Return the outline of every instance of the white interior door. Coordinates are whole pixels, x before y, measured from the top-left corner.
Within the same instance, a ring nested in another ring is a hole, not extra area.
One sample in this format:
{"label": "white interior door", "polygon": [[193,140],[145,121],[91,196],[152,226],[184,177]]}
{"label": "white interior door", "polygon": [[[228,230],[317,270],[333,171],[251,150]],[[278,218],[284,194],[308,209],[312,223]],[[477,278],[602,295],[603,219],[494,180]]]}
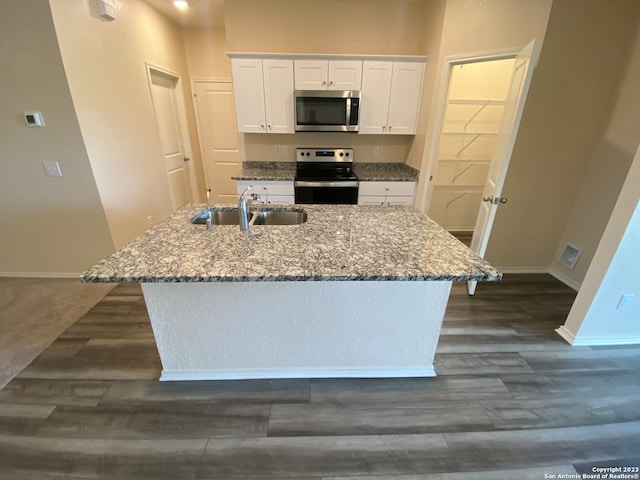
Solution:
{"label": "white interior door", "polygon": [[[477,218],[471,243],[471,249],[476,252],[479,256],[484,257],[498,205],[507,200],[501,197],[502,190],[518,130],[520,121],[538,53],[538,43],[535,39],[516,55],[511,82],[505,104],[502,122],[497,137],[486,183],[483,192],[483,197]],[[477,285],[477,281],[468,281],[468,293],[473,296]]]}
{"label": "white interior door", "polygon": [[232,86],[231,82],[196,82],[195,86],[196,96],[196,105],[199,127],[200,144],[202,149],[206,184],[212,191],[211,200],[217,203],[237,203],[236,182],[230,178],[240,173],[241,164]]}
{"label": "white interior door", "polygon": [[151,92],[163,156],[164,165],[168,176],[174,210],[188,203],[191,197],[189,174],[187,165],[188,159],[185,153],[182,139],[183,133],[181,128],[176,91],[177,79],[155,70],[150,70]]}

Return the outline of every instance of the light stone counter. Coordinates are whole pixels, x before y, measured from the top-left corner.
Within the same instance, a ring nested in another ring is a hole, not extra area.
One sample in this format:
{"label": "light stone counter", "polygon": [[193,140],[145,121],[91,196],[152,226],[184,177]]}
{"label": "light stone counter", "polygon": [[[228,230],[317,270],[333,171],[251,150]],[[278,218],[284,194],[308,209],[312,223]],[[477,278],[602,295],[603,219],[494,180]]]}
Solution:
{"label": "light stone counter", "polygon": [[259,378],[396,377],[436,376],[433,360],[453,280],[500,280],[501,274],[427,217],[409,207],[326,206],[304,205],[309,221],[295,226],[252,226],[247,234],[235,226],[216,227],[209,232],[204,225],[192,225],[188,219],[203,207],[188,205],[85,273],[85,282],[141,282],[163,369],[160,380],[209,380]]}
{"label": "light stone counter", "polygon": [[[251,226],[248,234],[239,230],[238,226],[216,226],[209,232],[204,225],[191,224],[188,219],[203,209],[201,205],[185,207],[85,273],[83,280],[93,282],[224,282],[381,280],[394,281],[451,280],[500,280],[501,274],[425,215],[410,207],[394,206],[302,205],[295,206],[308,212],[308,221],[300,225],[280,226]],[[266,210],[270,207],[256,208]]]}

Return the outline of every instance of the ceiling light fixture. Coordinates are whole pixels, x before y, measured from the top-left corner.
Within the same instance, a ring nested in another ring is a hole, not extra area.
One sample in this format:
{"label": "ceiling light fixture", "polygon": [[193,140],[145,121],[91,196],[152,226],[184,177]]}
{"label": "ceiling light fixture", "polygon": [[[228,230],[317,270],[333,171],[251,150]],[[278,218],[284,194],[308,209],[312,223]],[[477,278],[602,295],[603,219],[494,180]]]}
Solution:
{"label": "ceiling light fixture", "polygon": [[174,0],[174,2],[173,3],[176,8],[183,10],[189,7],[189,5],[187,1],[185,0]]}

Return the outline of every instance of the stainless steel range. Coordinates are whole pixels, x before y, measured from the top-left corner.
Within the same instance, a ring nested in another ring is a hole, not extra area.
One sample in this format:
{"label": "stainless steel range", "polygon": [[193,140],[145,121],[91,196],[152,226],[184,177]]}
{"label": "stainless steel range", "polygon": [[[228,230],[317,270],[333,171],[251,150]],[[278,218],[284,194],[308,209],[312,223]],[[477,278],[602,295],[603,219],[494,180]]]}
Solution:
{"label": "stainless steel range", "polygon": [[333,149],[315,148],[298,148],[296,152],[297,163],[295,181],[295,204],[357,204],[359,183],[357,177],[352,171],[354,152],[352,148]]}

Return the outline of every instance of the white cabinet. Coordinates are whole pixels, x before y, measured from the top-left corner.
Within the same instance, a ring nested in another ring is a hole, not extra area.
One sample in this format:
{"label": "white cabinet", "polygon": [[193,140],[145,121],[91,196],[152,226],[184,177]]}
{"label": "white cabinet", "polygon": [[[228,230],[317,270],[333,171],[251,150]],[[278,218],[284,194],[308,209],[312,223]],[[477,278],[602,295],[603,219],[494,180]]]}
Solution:
{"label": "white cabinet", "polygon": [[359,188],[358,205],[413,205],[416,186],[416,182],[387,182],[383,181],[379,182],[374,181],[368,182],[360,182]]}
{"label": "white cabinet", "polygon": [[360,90],[362,83],[362,74],[363,62],[359,60],[295,60],[295,90]]}
{"label": "white cabinet", "polygon": [[359,134],[415,134],[421,94],[424,66],[424,62],[363,61],[363,68],[359,130]]}
{"label": "white cabinet", "polygon": [[294,133],[293,80],[293,60],[283,59],[259,59],[240,58],[232,60],[233,85],[238,127],[238,132],[249,133]]}
{"label": "white cabinet", "polygon": [[261,198],[254,203],[271,204],[294,204],[295,198],[293,181],[264,181],[242,180],[237,182],[237,191],[239,196],[247,187],[252,186],[250,193],[257,193]]}

